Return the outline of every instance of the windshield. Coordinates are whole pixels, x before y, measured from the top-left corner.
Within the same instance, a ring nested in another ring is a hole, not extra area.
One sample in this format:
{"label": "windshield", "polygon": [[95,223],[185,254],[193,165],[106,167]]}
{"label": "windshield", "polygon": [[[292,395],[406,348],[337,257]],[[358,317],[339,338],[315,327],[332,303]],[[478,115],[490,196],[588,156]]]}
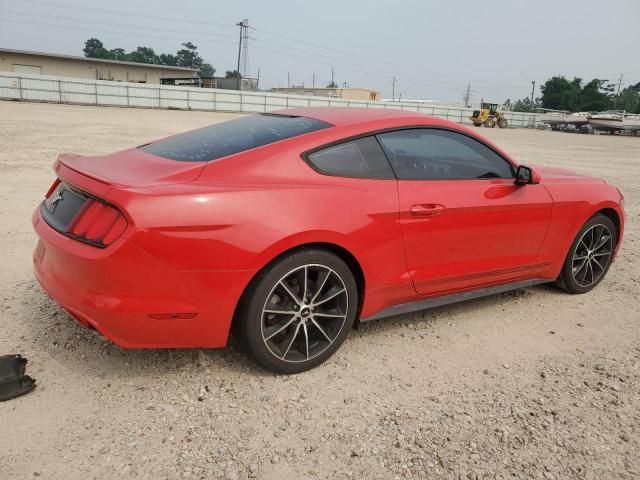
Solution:
{"label": "windshield", "polygon": [[164,158],[181,161],[209,161],[304,134],[333,126],[325,122],[306,117],[265,114],[258,114],[216,124],[170,137],[139,147],[142,151]]}

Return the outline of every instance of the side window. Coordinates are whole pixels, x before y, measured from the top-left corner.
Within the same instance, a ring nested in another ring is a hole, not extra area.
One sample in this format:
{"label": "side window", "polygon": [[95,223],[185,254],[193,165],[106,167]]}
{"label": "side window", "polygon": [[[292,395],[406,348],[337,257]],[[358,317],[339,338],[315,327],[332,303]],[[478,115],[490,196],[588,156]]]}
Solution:
{"label": "side window", "polygon": [[365,137],[326,148],[308,155],[307,160],[316,170],[329,175],[349,177],[379,179],[390,179],[395,178],[392,170],[380,146],[374,137]]}
{"label": "side window", "polygon": [[388,157],[398,179],[471,179],[514,178],[513,168],[510,163],[488,147],[474,139],[462,134],[445,130],[431,129],[409,129],[379,134],[377,136]]}

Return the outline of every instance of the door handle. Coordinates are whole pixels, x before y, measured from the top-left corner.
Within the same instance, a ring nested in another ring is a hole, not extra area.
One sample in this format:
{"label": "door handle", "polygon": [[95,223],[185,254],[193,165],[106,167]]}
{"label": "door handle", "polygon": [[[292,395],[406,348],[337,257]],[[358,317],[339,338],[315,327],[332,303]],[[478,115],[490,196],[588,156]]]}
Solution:
{"label": "door handle", "polygon": [[419,216],[424,217],[437,215],[441,213],[445,210],[444,206],[440,204],[418,204],[410,207],[410,214],[413,216]]}

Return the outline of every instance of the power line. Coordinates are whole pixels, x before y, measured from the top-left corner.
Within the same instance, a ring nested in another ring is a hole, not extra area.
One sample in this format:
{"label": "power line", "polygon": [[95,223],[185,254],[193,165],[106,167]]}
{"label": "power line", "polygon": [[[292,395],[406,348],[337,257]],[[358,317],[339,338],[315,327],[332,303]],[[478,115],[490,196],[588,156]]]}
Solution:
{"label": "power line", "polygon": [[[90,11],[122,16],[123,12],[121,11],[77,5],[62,4],[60,3],[36,0],[9,0],[23,5],[26,3],[51,6],[55,8]],[[212,21],[199,21],[191,18],[168,17],[132,12],[125,12],[138,18],[147,18],[169,22],[173,23],[178,22],[190,24],[197,24],[209,26],[214,25],[220,26],[226,28],[233,28],[230,24]]]}
{"label": "power line", "polygon": [[[74,25],[65,25],[42,22],[36,22],[12,19],[0,18],[0,22],[11,23],[16,23],[57,28],[63,28],[83,31],[96,32],[95,28],[72,26]],[[163,35],[156,35],[145,33],[144,37],[150,37],[164,39],[175,39],[184,41],[186,37],[179,37]],[[109,30],[100,28],[99,33],[109,33],[121,35],[131,35],[131,32]],[[216,44],[223,44],[234,45],[234,42],[230,42],[200,39],[197,40],[200,42]]]}
{"label": "power line", "polygon": [[181,33],[188,35],[203,35],[209,37],[215,37],[232,38],[233,34],[218,34],[205,32],[169,29],[153,27],[137,24],[126,24],[110,22],[103,22],[96,20],[91,20],[82,18],[74,17],[51,15],[38,14],[7,9],[5,12],[14,15],[18,15],[30,17],[36,17],[66,21],[88,23],[111,26],[149,30],[164,32]]}

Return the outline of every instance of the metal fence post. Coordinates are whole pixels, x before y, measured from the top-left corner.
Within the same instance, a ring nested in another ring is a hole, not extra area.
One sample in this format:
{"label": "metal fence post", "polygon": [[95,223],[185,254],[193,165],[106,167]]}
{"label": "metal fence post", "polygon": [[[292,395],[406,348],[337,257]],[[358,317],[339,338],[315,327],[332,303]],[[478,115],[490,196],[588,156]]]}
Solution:
{"label": "metal fence post", "polygon": [[190,90],[188,90],[186,91],[187,101],[187,110],[191,110],[190,105]]}
{"label": "metal fence post", "polygon": [[19,98],[21,102],[23,100],[23,96],[22,87],[21,77],[17,77],[18,82]]}
{"label": "metal fence post", "polygon": [[265,94],[263,95],[264,103],[264,113],[268,112],[267,111],[267,95]]}
{"label": "metal fence post", "polygon": [[126,96],[127,106],[130,106],[130,93],[129,86],[127,83],[126,88]]}
{"label": "metal fence post", "polygon": [[58,87],[59,99],[59,103],[62,103],[62,95],[61,84],[61,80],[58,80]]}
{"label": "metal fence post", "polygon": [[162,88],[158,87],[158,108],[161,108],[161,89]]}

